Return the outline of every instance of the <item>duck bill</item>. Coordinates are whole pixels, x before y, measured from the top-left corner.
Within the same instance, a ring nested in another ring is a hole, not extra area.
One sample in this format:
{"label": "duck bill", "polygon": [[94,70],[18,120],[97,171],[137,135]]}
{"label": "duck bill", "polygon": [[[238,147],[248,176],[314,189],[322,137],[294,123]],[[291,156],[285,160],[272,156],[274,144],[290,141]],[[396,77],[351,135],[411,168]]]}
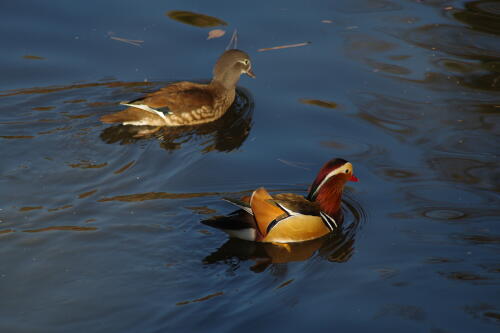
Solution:
{"label": "duck bill", "polygon": [[351,176],[349,179],[349,181],[356,182],[360,181],[359,180],[356,176],[352,175]]}
{"label": "duck bill", "polygon": [[256,76],[251,69],[248,69],[246,72],[247,75],[252,78],[256,78]]}

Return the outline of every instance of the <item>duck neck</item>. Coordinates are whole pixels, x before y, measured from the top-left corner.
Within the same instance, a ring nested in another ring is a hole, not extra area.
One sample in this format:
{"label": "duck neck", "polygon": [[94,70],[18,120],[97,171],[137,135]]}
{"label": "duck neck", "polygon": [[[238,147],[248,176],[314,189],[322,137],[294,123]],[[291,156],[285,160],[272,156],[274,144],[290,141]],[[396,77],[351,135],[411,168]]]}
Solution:
{"label": "duck neck", "polygon": [[214,86],[219,87],[225,90],[235,90],[235,89],[240,77],[240,73],[239,72],[231,71],[227,71],[217,75],[215,75],[211,82],[211,85]]}
{"label": "duck neck", "polygon": [[336,220],[339,220],[341,216],[341,201],[344,184],[327,183],[323,185],[316,197],[314,201],[318,203],[321,210]]}

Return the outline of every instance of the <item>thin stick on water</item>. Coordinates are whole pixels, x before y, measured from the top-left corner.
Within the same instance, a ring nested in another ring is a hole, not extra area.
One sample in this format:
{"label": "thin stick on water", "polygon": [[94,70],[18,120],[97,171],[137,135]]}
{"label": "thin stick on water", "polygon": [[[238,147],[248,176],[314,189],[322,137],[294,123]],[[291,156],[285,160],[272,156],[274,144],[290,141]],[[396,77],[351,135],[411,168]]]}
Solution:
{"label": "thin stick on water", "polygon": [[[229,42],[226,48],[226,51],[232,48],[235,49],[237,48],[237,29],[235,29]],[[230,47],[233,45],[234,43],[234,47]]]}
{"label": "thin stick on water", "polygon": [[289,48],[305,46],[311,44],[311,42],[305,42],[303,43],[291,44],[287,45],[275,46],[276,47],[263,48],[256,50],[259,52],[267,51],[271,50],[275,50]]}
{"label": "thin stick on water", "polygon": [[116,40],[122,42],[130,44],[135,46],[142,47],[141,43],[145,42],[142,40],[135,40],[118,37],[114,36],[110,36],[110,39]]}

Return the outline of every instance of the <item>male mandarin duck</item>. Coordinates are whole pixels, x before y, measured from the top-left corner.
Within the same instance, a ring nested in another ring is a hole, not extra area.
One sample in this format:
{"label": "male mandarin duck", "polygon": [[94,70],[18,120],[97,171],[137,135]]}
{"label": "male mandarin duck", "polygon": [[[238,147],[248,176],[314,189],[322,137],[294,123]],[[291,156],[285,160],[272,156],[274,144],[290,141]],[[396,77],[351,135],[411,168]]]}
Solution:
{"label": "male mandarin duck", "polygon": [[289,193],[279,194],[272,196],[263,188],[256,189],[250,197],[245,197],[240,200],[224,199],[242,209],[228,216],[218,217],[202,221],[203,224],[220,229],[232,237],[247,240],[261,242],[283,243],[300,242],[319,238],[337,229],[342,219],[341,199],[346,181],[359,181],[353,174],[353,165],[344,159],[337,158],[329,161],[322,167],[310,188],[307,198],[296,194]]}
{"label": "male mandarin duck", "polygon": [[[246,74],[251,77],[256,78],[251,68],[250,57],[244,52],[233,48],[223,53],[216,62],[213,71],[213,78],[209,84],[201,84],[185,81],[171,84],[155,92],[149,94],[145,97],[131,102],[122,104],[130,107],[122,111],[100,117],[103,123],[121,123],[125,125],[173,126],[196,125],[211,122],[221,117],[232,104],[235,98],[235,89],[241,74]],[[164,113],[157,109],[166,109]]]}

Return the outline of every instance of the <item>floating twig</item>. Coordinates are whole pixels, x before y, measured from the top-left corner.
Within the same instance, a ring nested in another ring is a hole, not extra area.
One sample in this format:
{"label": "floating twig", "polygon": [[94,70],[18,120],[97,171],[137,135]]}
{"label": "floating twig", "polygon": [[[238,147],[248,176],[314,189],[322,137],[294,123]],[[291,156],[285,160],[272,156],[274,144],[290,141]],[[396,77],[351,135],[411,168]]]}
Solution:
{"label": "floating twig", "polygon": [[263,48],[256,50],[259,52],[267,51],[272,50],[282,49],[289,48],[305,46],[311,44],[311,42],[302,42],[304,43],[291,44],[278,46],[267,48]]}
{"label": "floating twig", "polygon": [[[233,32],[232,36],[226,48],[226,50],[232,49],[230,48],[236,49],[237,47],[237,30],[236,28]],[[231,46],[234,44],[234,46],[232,47]]]}
{"label": "floating twig", "polygon": [[111,39],[119,41],[130,44],[135,46],[142,47],[141,43],[145,42],[142,40],[137,40],[127,39],[119,37],[114,36],[110,36]]}
{"label": "floating twig", "polygon": [[309,168],[304,166],[304,165],[308,165],[308,163],[297,162],[285,160],[286,159],[277,158],[278,161],[284,164],[289,166],[306,170],[312,170]]}

